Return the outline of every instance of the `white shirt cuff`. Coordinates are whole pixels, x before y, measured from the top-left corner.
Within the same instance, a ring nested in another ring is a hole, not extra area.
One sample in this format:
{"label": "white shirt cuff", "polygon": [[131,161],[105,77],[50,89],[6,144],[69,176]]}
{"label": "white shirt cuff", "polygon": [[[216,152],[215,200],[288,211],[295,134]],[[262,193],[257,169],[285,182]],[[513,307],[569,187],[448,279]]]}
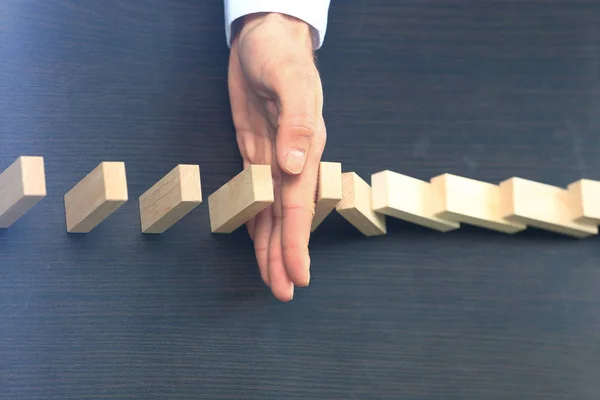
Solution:
{"label": "white shirt cuff", "polygon": [[229,47],[231,44],[232,23],[237,19],[245,15],[261,12],[275,12],[288,15],[304,21],[312,27],[314,43],[316,49],[320,48],[323,44],[326,32],[330,0],[224,0],[225,12],[226,38]]}

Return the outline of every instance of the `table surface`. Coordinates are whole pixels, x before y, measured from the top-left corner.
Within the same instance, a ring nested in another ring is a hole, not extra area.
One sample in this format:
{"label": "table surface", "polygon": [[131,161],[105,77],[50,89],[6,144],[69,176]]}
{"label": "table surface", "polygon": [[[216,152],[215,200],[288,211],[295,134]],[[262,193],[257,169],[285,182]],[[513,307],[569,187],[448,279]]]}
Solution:
{"label": "table surface", "polygon": [[[195,0],[128,2],[9,0],[0,2],[0,169],[4,169],[19,155],[43,155],[46,162],[48,196],[10,229],[0,232],[0,399],[171,399],[182,398],[238,399],[578,399],[598,399],[600,392],[600,238],[578,240],[534,229],[512,236],[470,227],[444,234],[388,218],[389,235],[367,239],[338,215],[333,213],[311,238],[312,281],[287,304],[277,302],[260,280],[251,244],[244,229],[229,235],[211,235],[206,201],[163,235],[148,237],[140,233],[137,197],[178,163],[200,163],[205,197],[237,174],[241,167],[231,123],[226,78],[228,52],[224,36],[222,3]],[[332,1],[326,42],[318,57],[323,79],[328,140],[323,160],[343,162],[343,168],[368,179],[372,173],[387,169],[424,179],[447,172],[496,183],[513,175],[561,186],[582,177],[600,179],[600,4],[596,1],[500,1],[450,5],[443,1]],[[106,159],[126,162],[131,200],[89,235],[67,235],[62,197],[82,176]]]}

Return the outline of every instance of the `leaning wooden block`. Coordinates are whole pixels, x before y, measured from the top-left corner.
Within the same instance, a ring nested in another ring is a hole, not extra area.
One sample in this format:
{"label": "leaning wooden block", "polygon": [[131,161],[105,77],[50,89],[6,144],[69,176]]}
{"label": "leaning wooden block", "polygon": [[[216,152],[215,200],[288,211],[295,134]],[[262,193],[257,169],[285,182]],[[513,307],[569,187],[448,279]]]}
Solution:
{"label": "leaning wooden block", "polygon": [[500,189],[498,185],[450,174],[442,174],[431,179],[433,198],[433,212],[437,217],[510,234],[525,230],[528,226],[516,221],[510,221],[502,216],[500,205],[501,198]]}
{"label": "leaning wooden block", "polygon": [[139,198],[141,224],[142,233],[157,234],[163,233],[199,205],[202,201],[200,170],[198,165],[179,164],[143,194]]}
{"label": "leaning wooden block", "polygon": [[0,228],[8,228],[41,200],[46,196],[46,186],[44,160],[43,157],[31,156],[21,156],[0,174]]}
{"label": "leaning wooden block", "polygon": [[89,232],[125,203],[128,199],[128,194],[125,165],[123,162],[102,162],[68,192],[64,196],[67,229],[68,233],[85,233]]}
{"label": "leaning wooden block", "polygon": [[231,233],[268,206],[274,202],[274,194],[273,181],[270,165],[251,165],[236,176],[208,197],[209,214],[212,233]]}
{"label": "leaning wooden block", "polygon": [[373,210],[372,199],[372,190],[370,185],[354,172],[347,172],[342,174],[343,196],[341,201],[336,205],[336,209],[339,214],[358,229],[362,233],[366,236],[372,236],[385,235],[387,231],[385,215],[377,213]]}
{"label": "leaning wooden block", "polygon": [[554,232],[581,238],[597,234],[599,230],[597,226],[582,223],[574,221],[575,215],[571,207],[570,193],[565,189],[521,178],[514,177],[500,183],[501,201],[501,215],[511,221]]}
{"label": "leaning wooden block", "polygon": [[600,225],[600,181],[586,179],[582,179],[568,185],[568,193],[569,191],[571,201],[570,206],[573,214],[572,217],[575,222],[591,225]]}
{"label": "leaning wooden block", "polygon": [[372,174],[371,179],[374,212],[396,218],[442,232],[447,232],[460,228],[460,223],[436,217],[433,212],[433,194],[430,183],[425,181],[387,170]]}
{"label": "leaning wooden block", "polygon": [[321,162],[319,168],[319,174],[317,192],[317,197],[315,207],[315,214],[312,221],[311,231],[314,232],[326,217],[331,213],[342,198],[342,168],[341,163],[331,162]]}

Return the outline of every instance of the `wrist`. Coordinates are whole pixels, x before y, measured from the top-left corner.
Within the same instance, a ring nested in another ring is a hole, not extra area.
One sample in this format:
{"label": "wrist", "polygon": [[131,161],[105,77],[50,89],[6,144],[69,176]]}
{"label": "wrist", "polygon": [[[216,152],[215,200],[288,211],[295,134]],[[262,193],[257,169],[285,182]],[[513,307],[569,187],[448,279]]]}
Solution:
{"label": "wrist", "polygon": [[244,16],[237,21],[238,25],[235,27],[234,40],[244,36],[248,32],[261,25],[266,25],[277,24],[284,29],[287,34],[296,42],[307,47],[311,52],[314,51],[313,40],[313,33],[310,25],[304,21],[295,17],[280,13],[274,12],[266,12],[264,13],[253,13]]}

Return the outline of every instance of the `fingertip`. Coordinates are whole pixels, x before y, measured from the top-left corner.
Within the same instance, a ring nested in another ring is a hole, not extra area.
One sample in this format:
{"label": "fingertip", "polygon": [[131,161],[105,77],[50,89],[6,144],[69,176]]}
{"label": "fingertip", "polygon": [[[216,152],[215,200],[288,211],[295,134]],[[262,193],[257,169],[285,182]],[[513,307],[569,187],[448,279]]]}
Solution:
{"label": "fingertip", "polygon": [[288,173],[292,175],[296,175],[301,173],[304,167],[306,160],[306,151],[297,149],[287,150],[284,163],[285,163],[284,168]]}
{"label": "fingertip", "polygon": [[294,287],[295,286],[291,285],[287,288],[281,287],[274,287],[272,288],[272,292],[275,298],[280,301],[283,302],[289,302],[293,299],[294,295]]}

